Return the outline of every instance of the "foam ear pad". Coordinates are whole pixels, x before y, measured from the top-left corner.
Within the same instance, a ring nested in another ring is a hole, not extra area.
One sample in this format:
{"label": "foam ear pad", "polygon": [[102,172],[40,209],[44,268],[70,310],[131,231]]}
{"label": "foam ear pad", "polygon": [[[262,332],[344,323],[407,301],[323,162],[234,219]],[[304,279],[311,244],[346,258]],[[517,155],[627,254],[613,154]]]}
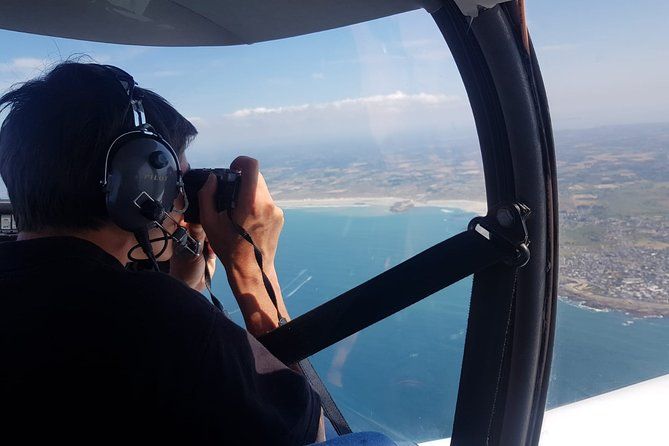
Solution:
{"label": "foam ear pad", "polygon": [[107,210],[112,221],[121,228],[129,232],[133,232],[145,228],[152,222],[142,215],[135,202],[143,192],[153,199],[161,204],[166,212],[171,211],[175,200],[179,192],[178,184],[180,175],[178,163],[175,154],[159,136],[140,131],[128,133],[116,141],[110,152],[111,159],[108,163],[106,194]]}

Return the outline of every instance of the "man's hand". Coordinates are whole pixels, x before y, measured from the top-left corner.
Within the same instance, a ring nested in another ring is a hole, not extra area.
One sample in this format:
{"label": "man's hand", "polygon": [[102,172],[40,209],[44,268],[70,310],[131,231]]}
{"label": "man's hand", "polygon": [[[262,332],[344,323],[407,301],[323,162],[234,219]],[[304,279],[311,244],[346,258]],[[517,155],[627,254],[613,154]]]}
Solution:
{"label": "man's hand", "polygon": [[[245,229],[252,237],[255,243],[260,249],[266,262],[273,263],[277,247],[279,235],[283,226],[283,212],[272,200],[263,176],[259,173],[257,160],[243,156],[235,159],[231,164],[230,168],[241,172],[242,178],[236,207],[232,213],[235,223]],[[214,175],[212,173],[198,195],[200,206],[200,218],[214,250],[226,268],[234,266],[253,270],[257,266],[251,245],[240,237],[228,218],[227,213],[218,213],[215,208],[214,201],[217,185]]]}
{"label": "man's hand", "polygon": [[[263,284],[261,271],[257,263],[252,245],[242,238],[228,217],[227,213],[218,213],[215,207],[216,179],[212,173],[198,195],[200,210],[200,219],[213,249],[225,268],[229,282],[245,319],[248,331],[257,336],[278,327],[278,323],[276,311]],[[283,212],[273,201],[263,177],[259,172],[257,160],[247,157],[238,157],[231,164],[230,169],[241,171],[242,178],[236,207],[232,212],[233,221],[249,233],[262,254],[264,271],[272,283],[281,315],[288,318],[274,267],[274,263],[279,237],[284,221]]]}
{"label": "man's hand", "polygon": [[196,257],[186,250],[175,247],[175,251],[170,260],[170,275],[181,280],[196,291],[202,292],[206,289],[205,272],[205,265],[208,269],[211,277],[213,277],[216,266],[216,257],[209,244],[205,244],[206,238],[203,227],[199,224],[192,224],[185,223],[184,225],[192,237],[200,242],[204,247],[202,254]]}

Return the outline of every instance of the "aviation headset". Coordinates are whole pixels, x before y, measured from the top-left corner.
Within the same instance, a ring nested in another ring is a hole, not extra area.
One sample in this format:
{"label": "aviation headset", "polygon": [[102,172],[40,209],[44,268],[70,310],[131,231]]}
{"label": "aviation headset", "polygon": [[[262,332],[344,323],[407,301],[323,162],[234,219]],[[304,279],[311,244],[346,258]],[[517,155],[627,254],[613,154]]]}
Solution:
{"label": "aviation headset", "polygon": [[[147,123],[142,102],[142,91],[135,88],[137,84],[131,75],[115,66],[103,65],[104,69],[110,73],[123,88],[128,98],[134,121],[134,128],[116,137],[108,149],[105,157],[103,178],[100,182],[106,197],[106,206],[110,219],[119,227],[134,234],[139,244],[128,253],[129,260],[136,260],[131,256],[135,248],[141,247],[149,259],[156,265],[150,242],[160,240],[165,241],[164,252],[168,239],[173,239],[191,251],[195,256],[199,254],[199,244],[188,235],[186,230],[179,226],[174,234],[169,234],[161,224],[167,218],[171,219],[168,213],[174,210],[174,201],[181,193],[185,201],[185,207],[175,212],[184,213],[188,206],[178,156],[170,144]],[[149,241],[148,232],[152,227],[158,227],[163,231],[164,237]]]}
{"label": "aviation headset", "polygon": [[[128,73],[116,67],[102,65],[121,84],[128,97],[134,120],[134,128],[116,137],[107,151],[104,166],[104,174],[101,184],[106,196],[106,207],[111,220],[121,228],[134,234],[139,243],[128,252],[129,260],[138,260],[131,256],[135,248],[141,248],[153,264],[154,270],[159,270],[156,258],[166,249],[168,240],[172,240],[195,255],[201,254],[202,247],[200,243],[189,235],[186,229],[177,225],[176,231],[171,234],[161,225],[166,218],[171,219],[169,212],[173,211],[174,201],[180,193],[185,199],[184,208],[175,211],[184,214],[188,207],[188,202],[177,154],[171,146],[146,122],[141,91],[135,89],[137,84]],[[287,321],[280,313],[273,287],[263,268],[262,253],[253,241],[248,232],[234,222],[228,208],[228,216],[239,234],[253,246],[257,263],[260,269],[264,285],[275,308],[280,326]],[[160,228],[165,236],[149,240],[148,231],[154,227]],[[157,256],[153,254],[151,242],[164,241],[163,249]],[[205,277],[214,305],[225,312],[222,306],[212,293],[209,285],[210,277]],[[209,274],[205,268],[205,276]]]}

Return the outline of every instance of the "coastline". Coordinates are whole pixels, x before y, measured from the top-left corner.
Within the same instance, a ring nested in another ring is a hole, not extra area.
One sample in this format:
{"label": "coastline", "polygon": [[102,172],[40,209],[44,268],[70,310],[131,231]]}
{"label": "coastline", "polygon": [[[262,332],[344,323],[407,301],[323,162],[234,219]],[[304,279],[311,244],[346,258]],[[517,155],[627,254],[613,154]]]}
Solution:
{"label": "coastline", "polygon": [[[485,215],[487,211],[487,204],[483,201],[452,199],[419,201],[398,197],[366,197],[362,197],[281,199],[275,200],[278,206],[285,209],[334,208],[359,207],[383,207],[389,212],[405,212],[414,207],[432,207],[446,209],[455,209],[480,215]],[[605,296],[595,292],[584,280],[563,276],[560,281],[560,287],[559,298],[576,305],[594,311],[618,311],[634,317],[646,318],[650,317],[669,318],[669,304],[655,301],[631,300],[614,297]]]}
{"label": "coastline", "polygon": [[600,295],[590,290],[585,281],[567,277],[562,277],[560,281],[560,290],[558,294],[561,299],[578,304],[578,306],[584,307],[596,311],[615,311],[622,312],[631,316],[645,318],[651,317],[664,318],[669,317],[669,304],[661,302],[636,300],[631,300]]}
{"label": "coastline", "polygon": [[483,201],[451,199],[443,200],[433,200],[419,201],[397,197],[347,197],[343,198],[319,198],[297,199],[277,199],[276,202],[278,206],[284,209],[317,208],[354,207],[377,206],[381,206],[385,207],[389,210],[400,203],[405,205],[404,208],[408,209],[412,207],[429,207],[452,208],[481,215],[485,215],[487,211],[487,204]]}

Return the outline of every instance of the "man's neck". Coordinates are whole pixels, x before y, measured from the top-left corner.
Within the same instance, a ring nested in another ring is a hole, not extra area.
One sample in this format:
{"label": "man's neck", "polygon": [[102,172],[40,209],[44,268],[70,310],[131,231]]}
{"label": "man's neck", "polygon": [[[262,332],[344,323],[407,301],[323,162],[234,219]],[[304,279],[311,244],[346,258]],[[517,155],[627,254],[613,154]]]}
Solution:
{"label": "man's neck", "polygon": [[19,233],[17,240],[26,240],[46,237],[63,236],[68,236],[83,239],[93,243],[117,259],[121,264],[125,265],[128,261],[127,253],[136,243],[133,235],[114,226],[106,226],[97,230],[87,230],[77,231],[57,229],[47,229],[40,231],[23,231]]}

